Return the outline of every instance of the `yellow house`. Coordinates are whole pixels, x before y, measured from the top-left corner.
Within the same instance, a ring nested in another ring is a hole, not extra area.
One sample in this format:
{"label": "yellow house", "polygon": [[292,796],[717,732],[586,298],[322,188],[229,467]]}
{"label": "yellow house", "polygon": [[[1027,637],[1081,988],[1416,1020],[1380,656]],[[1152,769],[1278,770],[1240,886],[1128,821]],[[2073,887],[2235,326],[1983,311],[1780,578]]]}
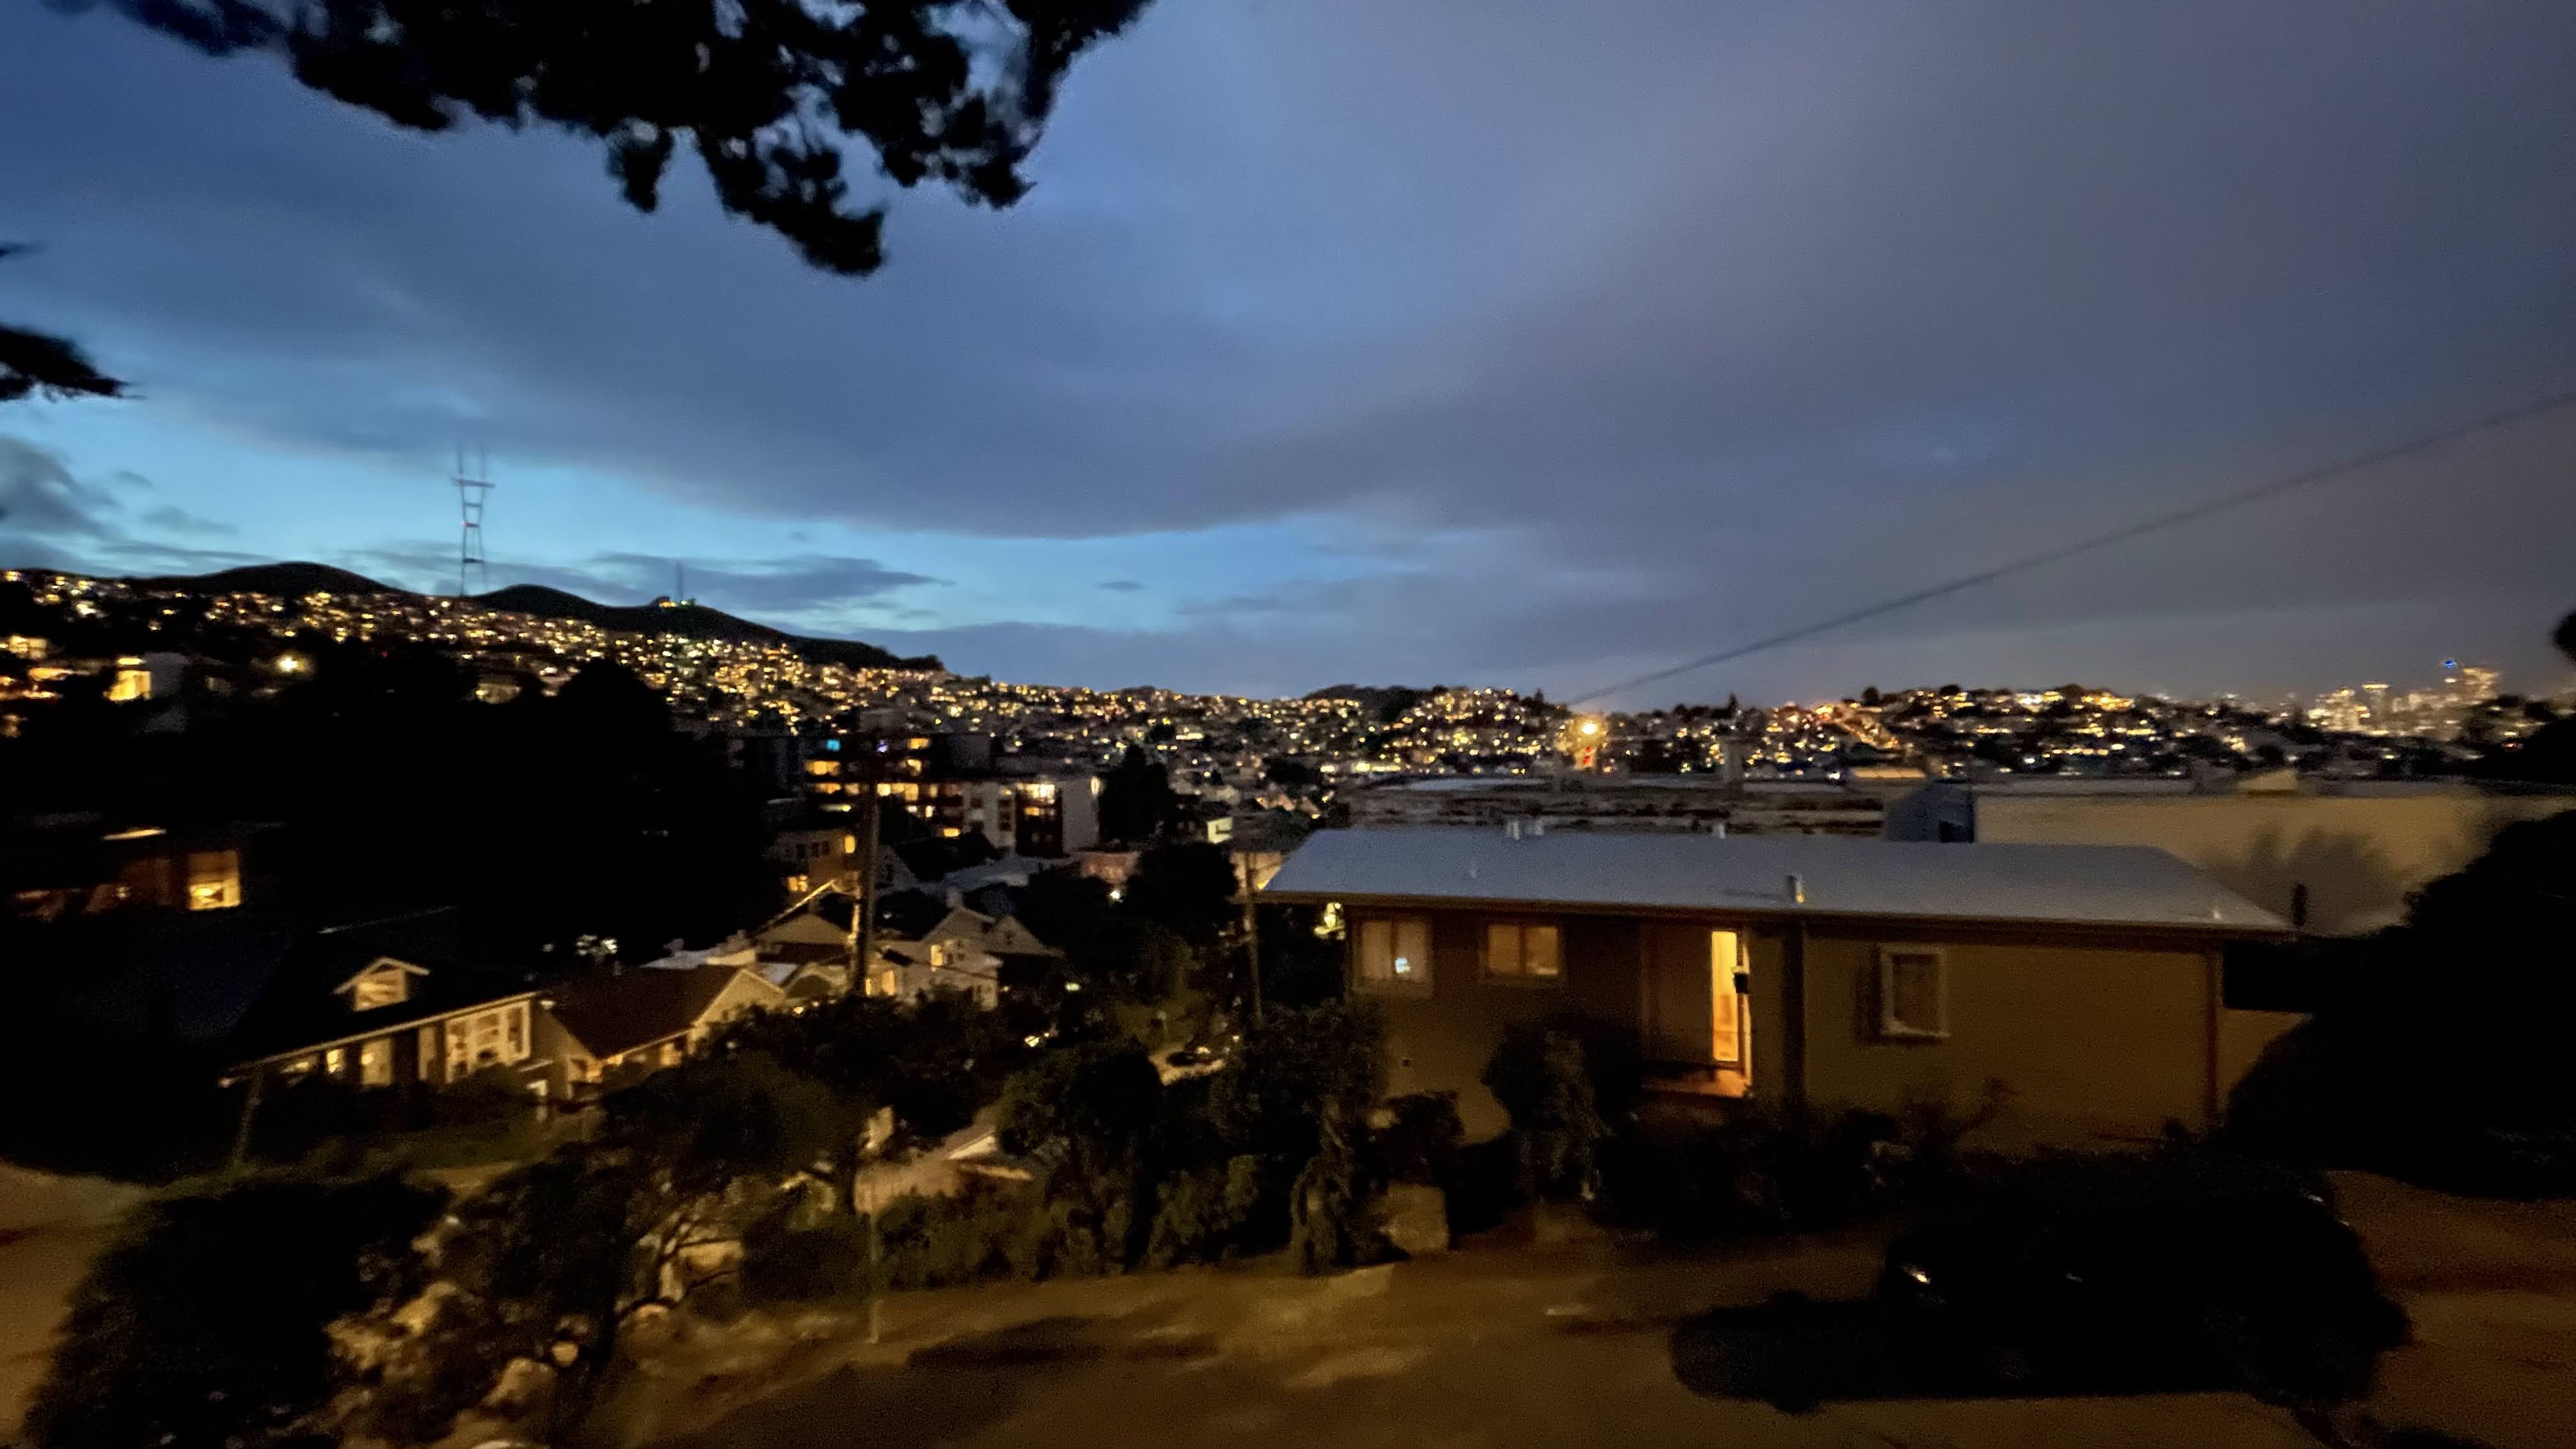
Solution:
{"label": "yellow house", "polygon": [[2227,1006],[2224,950],[2232,942],[2287,938],[2287,924],[2162,851],[2129,847],[1921,844],[1827,837],[1727,837],[1681,833],[1553,833],[1517,824],[1503,828],[1404,828],[1319,832],[1287,860],[1261,900],[1338,906],[1346,925],[1351,990],[1385,1003],[1391,1092],[1453,1090],[1472,1135],[1501,1130],[1506,1119],[1478,1078],[1507,1028],[1572,1012],[1635,1030],[1656,1091],[1684,1097],[1769,1099],[1892,1109],[1931,1099],[1967,1113],[1998,1083],[2010,1096],[1985,1139],[1998,1145],[2081,1144],[2214,1125],[2232,1082],[2295,1016]]}

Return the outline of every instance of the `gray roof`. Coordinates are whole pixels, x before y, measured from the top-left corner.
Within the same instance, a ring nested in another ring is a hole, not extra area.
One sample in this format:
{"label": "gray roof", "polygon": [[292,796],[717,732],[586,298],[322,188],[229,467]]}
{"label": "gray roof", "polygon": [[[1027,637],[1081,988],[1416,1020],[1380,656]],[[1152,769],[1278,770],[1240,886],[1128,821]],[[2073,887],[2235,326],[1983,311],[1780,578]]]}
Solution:
{"label": "gray roof", "polygon": [[[1723,837],[1697,834],[1558,831],[1513,839],[1502,828],[1402,827],[1318,832],[1290,857],[1262,893],[1274,897],[1516,903],[1596,909],[1687,910],[1779,916],[1860,916],[2138,926],[2249,934],[2287,933],[2287,924],[2162,850],[2146,847],[2037,844],[1934,844],[1813,836]],[[1789,899],[1787,876],[1801,877],[1803,905]]]}

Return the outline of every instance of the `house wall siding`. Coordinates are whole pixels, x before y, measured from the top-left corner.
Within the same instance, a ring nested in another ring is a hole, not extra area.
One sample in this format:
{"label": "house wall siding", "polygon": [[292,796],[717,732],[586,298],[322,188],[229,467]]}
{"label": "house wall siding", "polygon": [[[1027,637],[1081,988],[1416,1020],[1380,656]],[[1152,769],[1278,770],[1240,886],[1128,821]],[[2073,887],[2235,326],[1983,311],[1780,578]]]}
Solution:
{"label": "house wall siding", "polygon": [[[1803,1027],[1805,1092],[1810,1102],[1894,1111],[1930,1099],[1964,1115],[1980,1106],[1988,1081],[2004,1082],[2011,1097],[1979,1142],[2004,1149],[2153,1137],[2171,1120],[2199,1130],[2212,1125],[2212,1106],[2281,1023],[2240,1021],[2217,1006],[2214,948],[2197,942],[2145,943],[2040,928],[1812,925],[1803,929],[1731,918],[1641,920],[1602,915],[1356,908],[1352,925],[1369,918],[1418,915],[1430,918],[1432,981],[1428,995],[1362,993],[1383,1003],[1388,1030],[1389,1093],[1453,1090],[1470,1137],[1491,1136],[1509,1123],[1479,1077],[1509,1027],[1572,1011],[1640,1027],[1646,960],[1705,971],[1708,929],[1743,931],[1750,965],[1749,1040],[1753,1095],[1778,1102],[1789,1097],[1799,1025]],[[1876,1001],[1879,948],[1886,944],[1936,945],[1944,951],[1949,1035],[1937,1041],[1883,1039]],[[1564,977],[1553,987],[1483,979],[1480,956],[1489,919],[1559,919],[1564,933]],[[1791,955],[1802,959],[1803,991],[1791,990]]]}
{"label": "house wall siding", "polygon": [[[1556,984],[1490,981],[1481,974],[1486,913],[1466,911],[1386,912],[1429,916],[1432,928],[1432,992],[1428,996],[1374,996],[1385,1006],[1390,1095],[1437,1090],[1456,1091],[1462,1120],[1471,1138],[1489,1137],[1509,1126],[1507,1115],[1479,1080],[1494,1049],[1510,1026],[1571,1011],[1634,1023],[1639,1003],[1639,923],[1618,917],[1562,917],[1563,975]],[[1542,914],[1509,919],[1559,919]]]}
{"label": "house wall siding", "polygon": [[[1896,1110],[1916,1101],[1937,1101],[1962,1114],[1978,1108],[1989,1081],[2004,1083],[2011,1097],[1982,1141],[2001,1147],[2155,1136],[2169,1120],[2200,1130],[2209,1126],[2214,1050],[2213,964],[2208,950],[2009,940],[1990,934],[1895,933],[1884,935],[1809,931],[1804,946],[1807,1093],[1812,1102]],[[1880,1033],[1877,1003],[1878,951],[1881,944],[1929,944],[1945,956],[1948,1036],[1939,1040],[1889,1040]],[[1779,1080],[1764,1058],[1756,1062],[1765,1088]],[[1765,942],[1777,954],[1782,937]]]}

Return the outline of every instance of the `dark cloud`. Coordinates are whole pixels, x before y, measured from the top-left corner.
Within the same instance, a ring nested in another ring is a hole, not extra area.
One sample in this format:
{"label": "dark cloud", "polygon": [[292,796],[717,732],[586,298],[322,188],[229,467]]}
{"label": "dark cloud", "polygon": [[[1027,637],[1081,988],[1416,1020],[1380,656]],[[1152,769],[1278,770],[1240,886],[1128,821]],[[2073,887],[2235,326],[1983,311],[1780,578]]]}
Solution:
{"label": "dark cloud", "polygon": [[[736,514],[994,536],[1115,540],[1219,526],[1306,525],[1361,576],[1280,586],[1179,585],[1172,628],[1131,632],[994,624],[922,644],[971,667],[1095,681],[1483,677],[1577,687],[1834,613],[2576,381],[2576,11],[2556,2],[2363,9],[2317,0],[2142,7],[1968,4],[1857,15],[1822,7],[1490,5],[1467,27],[1441,6],[1321,0],[1263,7],[1165,5],[1078,70],[1023,207],[993,215],[907,194],[894,210],[888,270],[864,285],[818,276],[681,184],[648,219],[598,186],[590,152],[540,135],[405,135],[348,115],[261,64],[213,65],[104,18],[1,17],[0,135],[44,137],[0,162],[17,230],[52,244],[12,281],[156,400],[290,448],[422,459],[468,432],[521,466],[577,467]],[[2576,508],[2558,467],[2576,435],[2550,424],[2444,451],[2214,524],[2023,578],[1669,691],[1805,692],[1837,672],[2165,673],[2200,686],[2379,668],[2425,645],[2543,670]],[[807,552],[775,562],[692,561],[689,591],[720,607],[835,629],[910,622],[929,580],[890,561]],[[668,590],[668,560],[610,554],[518,576],[625,600]],[[452,554],[424,545],[415,575],[453,575]]]}
{"label": "dark cloud", "polygon": [[[146,575],[194,573],[257,561],[258,556],[227,550],[212,550],[133,536],[119,491],[150,491],[152,484],[139,475],[117,470],[97,480],[80,475],[59,452],[19,437],[0,434],[0,566],[93,570]],[[134,521],[165,532],[206,532],[202,527],[172,529],[163,516],[178,510],[156,506]]]}
{"label": "dark cloud", "polygon": [[198,516],[174,505],[161,505],[146,510],[138,516],[138,522],[144,526],[167,533],[186,534],[204,536],[238,534],[236,525]]}
{"label": "dark cloud", "polygon": [[20,439],[0,435],[0,534],[33,538],[106,537],[115,532],[111,517],[120,507],[111,490],[76,476],[59,454]]}

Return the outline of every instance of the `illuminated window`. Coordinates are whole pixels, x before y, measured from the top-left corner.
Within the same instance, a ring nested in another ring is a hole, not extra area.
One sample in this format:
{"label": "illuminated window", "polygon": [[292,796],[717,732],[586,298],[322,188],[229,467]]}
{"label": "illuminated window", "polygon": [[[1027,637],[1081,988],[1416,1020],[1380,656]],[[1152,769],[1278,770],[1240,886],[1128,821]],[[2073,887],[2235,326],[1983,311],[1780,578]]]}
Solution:
{"label": "illuminated window", "polygon": [[786,890],[792,894],[801,894],[811,889],[809,877],[804,874],[793,874],[786,877]]}
{"label": "illuminated window", "polygon": [[1358,986],[1363,990],[1400,994],[1428,994],[1432,987],[1429,919],[1419,916],[1366,918],[1359,927]]}
{"label": "illuminated window", "polygon": [[187,905],[190,910],[212,910],[236,908],[242,903],[238,853],[230,850],[192,853],[187,856],[188,883]]}
{"label": "illuminated window", "polygon": [[335,1047],[327,1049],[324,1053],[324,1070],[326,1074],[336,1077],[344,1074],[347,1067],[347,1052],[345,1048]]}
{"label": "illuminated window", "polygon": [[1880,949],[1878,967],[1878,1013],[1881,1037],[1892,1039],[1938,1039],[1946,1037],[1946,965],[1943,953],[1934,947],[1893,946]]}
{"label": "illuminated window", "polygon": [[387,1036],[366,1041],[361,1045],[359,1059],[360,1084],[368,1087],[389,1086],[393,1080],[393,1040]]}
{"label": "illuminated window", "polygon": [[363,1011],[401,1003],[407,999],[408,973],[397,967],[390,966],[367,971],[352,983],[352,1010]]}
{"label": "illuminated window", "polygon": [[852,855],[857,854],[859,847],[857,837],[853,834],[845,834],[842,838],[842,853]]}
{"label": "illuminated window", "polygon": [[1552,924],[1508,922],[1492,922],[1487,925],[1484,971],[1489,978],[1516,980],[1553,981],[1562,975],[1560,928]]}

